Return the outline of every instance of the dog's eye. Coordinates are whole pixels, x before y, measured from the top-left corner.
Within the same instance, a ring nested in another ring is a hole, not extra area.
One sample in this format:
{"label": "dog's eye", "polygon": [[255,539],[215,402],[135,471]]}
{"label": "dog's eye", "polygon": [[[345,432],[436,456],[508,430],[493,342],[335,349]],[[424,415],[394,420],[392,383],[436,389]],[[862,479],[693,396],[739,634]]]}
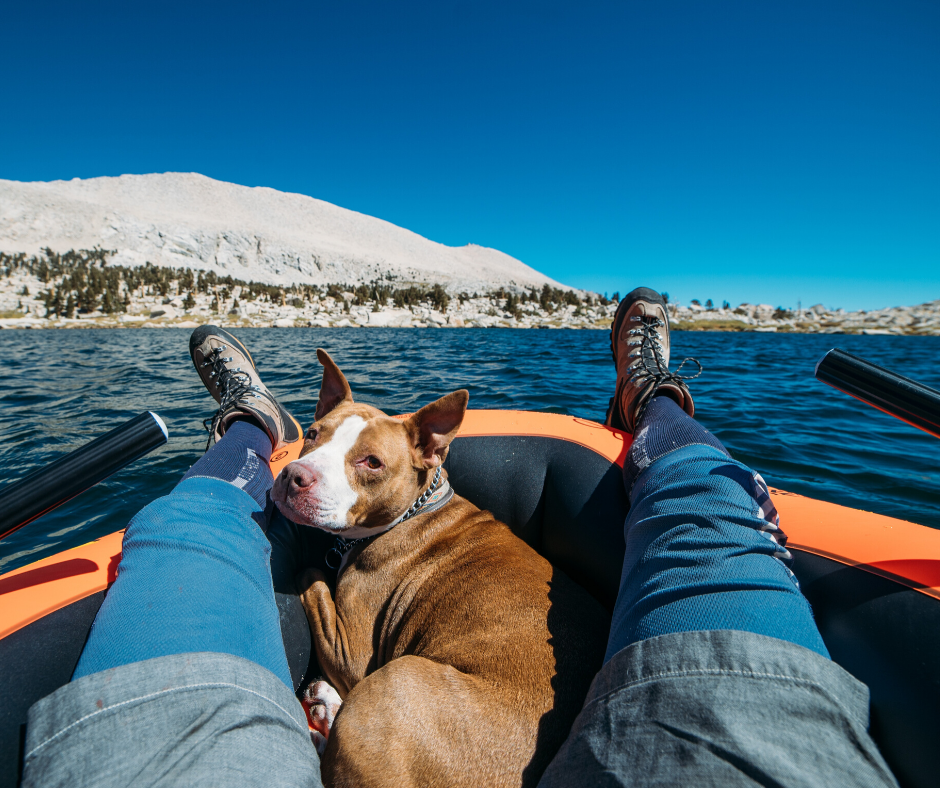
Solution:
{"label": "dog's eye", "polygon": [[365,460],[366,465],[371,469],[378,469],[382,467],[382,463],[378,458],[373,455],[369,455]]}
{"label": "dog's eye", "polygon": [[308,430],[305,436],[305,440],[310,441],[316,441],[319,431],[315,426],[311,426]]}

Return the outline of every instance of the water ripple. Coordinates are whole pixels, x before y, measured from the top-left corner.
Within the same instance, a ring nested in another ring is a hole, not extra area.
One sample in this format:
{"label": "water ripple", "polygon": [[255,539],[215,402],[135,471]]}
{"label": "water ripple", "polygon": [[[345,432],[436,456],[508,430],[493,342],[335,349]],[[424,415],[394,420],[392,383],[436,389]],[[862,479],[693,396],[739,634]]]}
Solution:
{"label": "water ripple", "polygon": [[[673,336],[673,358],[692,356],[701,360],[706,372],[692,383],[698,417],[741,460],[761,471],[771,484],[803,494],[940,528],[940,442],[821,384],[812,377],[815,361],[834,344],[940,389],[940,337],[854,337],[676,332]],[[170,428],[170,443],[0,544],[0,573],[121,528],[142,505],[169,491],[206,445],[201,422],[215,405],[191,368],[186,330],[0,331],[0,436],[0,480],[13,481],[149,408],[161,414]],[[250,329],[238,332],[252,350],[266,382],[305,427],[313,418],[321,374],[315,348],[327,349],[347,375],[356,398],[392,413],[409,412],[456,388],[468,388],[473,408],[507,408],[571,414],[602,421],[614,382],[607,332],[581,331],[353,329]]]}

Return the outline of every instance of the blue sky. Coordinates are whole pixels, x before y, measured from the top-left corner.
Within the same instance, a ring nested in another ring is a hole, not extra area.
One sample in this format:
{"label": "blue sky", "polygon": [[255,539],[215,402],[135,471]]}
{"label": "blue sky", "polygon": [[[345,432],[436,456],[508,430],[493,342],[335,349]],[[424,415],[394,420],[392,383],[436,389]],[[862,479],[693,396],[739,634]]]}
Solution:
{"label": "blue sky", "polygon": [[760,1],[464,2],[54,3],[3,3],[0,20],[0,178],[42,180],[167,171],[195,171],[223,180],[299,192],[385,219],[448,245],[475,243],[500,249],[567,284],[609,292],[647,283],[687,303],[691,298],[864,308],[940,299],[940,3],[933,0]]}

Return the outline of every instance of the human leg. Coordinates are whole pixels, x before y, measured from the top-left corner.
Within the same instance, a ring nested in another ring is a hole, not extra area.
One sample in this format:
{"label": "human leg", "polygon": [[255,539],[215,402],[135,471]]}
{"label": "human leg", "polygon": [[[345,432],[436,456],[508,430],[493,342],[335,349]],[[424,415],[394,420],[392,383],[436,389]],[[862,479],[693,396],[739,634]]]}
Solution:
{"label": "human leg", "polygon": [[273,481],[267,462],[272,450],[300,438],[300,429],[264,388],[245,348],[226,332],[208,327],[195,331],[194,363],[221,407],[212,422],[211,446],[170,494],[148,505],[132,520],[125,535],[118,576],[98,614],[72,680],[103,670],[161,656],[193,652],[229,653],[259,663],[292,687],[283,646],[269,568],[270,546],[264,535],[266,495]]}
{"label": "human leg", "polygon": [[792,642],[829,657],[808,605],[790,568],[792,560],[766,485],[760,476],[732,458],[716,439],[683,411],[672,399],[664,396],[654,398],[641,418],[624,470],[624,479],[632,505],[624,528],[626,553],[605,661],[631,643],[674,632],[727,629],[752,632]]}
{"label": "human leg", "polygon": [[272,480],[267,461],[272,449],[300,439],[300,428],[264,388],[243,345],[220,329],[202,327],[192,356],[220,408],[211,422],[210,448],[170,494],[144,508],[129,525],[118,575],[96,619],[72,681],[30,708],[24,752],[23,786],[67,785],[73,788],[235,785],[322,788],[317,754],[311,742],[305,712],[295,696],[285,655],[268,564],[270,547],[264,533],[266,496]]}
{"label": "human leg", "polygon": [[668,321],[662,299],[646,290],[632,292],[618,311],[611,343],[619,371],[617,390],[607,422],[635,434],[624,469],[624,481],[632,502],[625,526],[626,553],[605,662],[566,741],[540,781],[540,788],[570,785],[603,786],[713,785],[720,786],[851,784],[889,786],[897,784],[868,733],[868,688],[830,660],[809,609],[788,566],[791,559],[765,484],[759,476],[733,460],[718,440],[691,418],[695,410],[685,380],[668,370]]}
{"label": "human leg", "polygon": [[[269,568],[270,546],[257,520],[264,520],[263,490],[269,489],[272,481],[266,460],[271,448],[265,432],[249,423],[238,423],[193,468],[203,465],[201,475],[188,474],[170,494],[151,503],[133,518],[126,531],[118,575],[97,616],[72,680],[103,670],[166,655],[193,652],[229,653],[261,664],[291,686]],[[248,487],[255,490],[261,502],[240,486],[238,472],[249,477]],[[245,442],[268,445],[257,457]],[[228,476],[235,470],[232,480],[212,475]]]}
{"label": "human leg", "polygon": [[673,632],[728,629],[748,631],[790,641],[828,657],[809,607],[789,566],[792,560],[765,482],[759,475],[734,460],[716,437],[693,419],[694,404],[684,377],[669,371],[670,339],[664,301],[655,291],[640,287],[625,298],[614,321],[611,343],[618,374],[617,391],[608,414],[608,421],[635,434],[624,468],[624,482],[632,504],[624,529],[626,552],[606,659],[634,642]]}

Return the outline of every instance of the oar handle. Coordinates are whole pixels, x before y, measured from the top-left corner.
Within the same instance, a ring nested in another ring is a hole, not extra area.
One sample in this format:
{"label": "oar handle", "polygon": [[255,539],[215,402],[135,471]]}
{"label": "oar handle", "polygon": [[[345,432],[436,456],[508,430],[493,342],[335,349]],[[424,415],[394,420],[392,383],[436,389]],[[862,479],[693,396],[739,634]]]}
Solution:
{"label": "oar handle", "polygon": [[165,424],[157,414],[148,411],[137,416],[121,426],[77,449],[20,480],[0,489],[0,540],[95,485],[151,451],[167,442],[168,434]]}
{"label": "oar handle", "polygon": [[839,349],[832,349],[823,356],[816,365],[815,375],[817,379],[911,425],[940,438],[940,392]]}

